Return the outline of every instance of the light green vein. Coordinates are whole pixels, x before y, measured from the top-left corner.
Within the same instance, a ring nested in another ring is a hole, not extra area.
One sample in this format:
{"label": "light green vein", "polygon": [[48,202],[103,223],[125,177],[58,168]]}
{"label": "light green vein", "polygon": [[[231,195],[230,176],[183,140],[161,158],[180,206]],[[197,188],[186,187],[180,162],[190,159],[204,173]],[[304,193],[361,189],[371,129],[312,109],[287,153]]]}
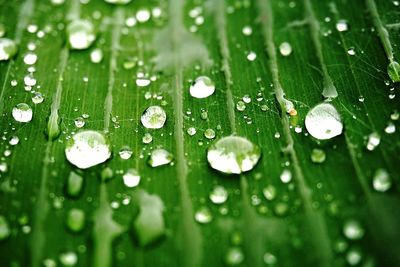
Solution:
{"label": "light green vein", "polygon": [[315,14],[310,0],[304,0],[305,9],[306,15],[306,19],[309,24],[313,43],[317,57],[319,61],[322,72],[323,78],[323,86],[324,86],[322,94],[327,100],[335,99],[338,95],[336,88],[330,76],[324,60],[324,57],[322,51],[322,47],[320,39],[320,26]]}
{"label": "light green vein", "polygon": [[290,132],[288,115],[286,115],[285,104],[284,91],[280,83],[275,43],[273,39],[273,14],[271,4],[271,0],[258,0],[258,4],[261,17],[261,22],[268,58],[269,56],[269,68],[272,74],[275,96],[281,108],[281,120],[285,141],[286,139],[287,146],[284,150],[291,158],[295,175],[296,182],[298,186],[300,194],[304,203],[304,207],[307,220],[307,225],[308,229],[311,233],[310,239],[311,239],[313,249],[315,250],[315,262],[320,266],[329,266],[332,261],[332,253],[330,247],[330,241],[327,232],[326,225],[322,216],[322,215],[313,210],[312,203],[311,191],[306,184],[304,176],[298,160],[297,154],[294,148],[294,142]]}

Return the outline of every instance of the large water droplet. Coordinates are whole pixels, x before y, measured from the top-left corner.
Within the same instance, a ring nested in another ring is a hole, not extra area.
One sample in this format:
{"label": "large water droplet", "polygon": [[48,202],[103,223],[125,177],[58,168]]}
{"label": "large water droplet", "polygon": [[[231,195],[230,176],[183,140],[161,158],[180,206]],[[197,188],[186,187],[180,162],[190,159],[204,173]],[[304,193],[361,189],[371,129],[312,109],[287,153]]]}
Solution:
{"label": "large water droplet", "polygon": [[153,129],[158,129],[163,127],[165,123],[167,117],[165,112],[163,108],[159,106],[149,106],[144,112],[141,117],[141,121],[142,125],[146,128]]}
{"label": "large water droplet", "polygon": [[165,165],[171,163],[173,159],[173,155],[168,151],[162,148],[159,148],[152,151],[150,156],[148,160],[148,164],[152,167],[156,167]]}
{"label": "large water droplet", "polygon": [[12,40],[7,38],[0,38],[0,61],[5,61],[11,59],[17,52],[17,47],[16,43]]}
{"label": "large water droplet", "polygon": [[305,125],[308,132],[315,138],[321,140],[325,140],[330,139],[341,134],[343,129],[343,125],[341,121],[341,117],[336,109],[332,104],[326,103],[322,103],[317,105],[308,112],[305,119]]}
{"label": "large water droplet", "polygon": [[19,122],[29,122],[31,121],[33,116],[33,112],[29,105],[25,103],[18,103],[12,110],[12,115],[15,120]]}
{"label": "large water droplet", "polygon": [[95,39],[96,38],[93,25],[90,21],[78,19],[73,21],[68,25],[66,30],[70,47],[73,49],[79,50],[86,49],[91,46]]}
{"label": "large water droplet", "polygon": [[239,174],[243,172],[249,171],[254,168],[261,156],[261,151],[258,146],[257,146],[250,141],[245,138],[237,136],[228,136],[220,139],[209,147],[207,154],[207,158],[209,163],[212,168],[221,172],[228,174]]}
{"label": "large water droplet", "polygon": [[197,98],[205,98],[211,95],[215,92],[215,85],[214,83],[209,77],[205,76],[200,76],[193,82],[189,89],[190,93],[191,96]]}
{"label": "large water droplet", "polygon": [[104,162],[111,157],[111,152],[110,147],[106,137],[102,134],[98,132],[89,130],[76,133],[69,141],[65,149],[65,154],[68,161],[79,168],[84,169],[97,165]]}

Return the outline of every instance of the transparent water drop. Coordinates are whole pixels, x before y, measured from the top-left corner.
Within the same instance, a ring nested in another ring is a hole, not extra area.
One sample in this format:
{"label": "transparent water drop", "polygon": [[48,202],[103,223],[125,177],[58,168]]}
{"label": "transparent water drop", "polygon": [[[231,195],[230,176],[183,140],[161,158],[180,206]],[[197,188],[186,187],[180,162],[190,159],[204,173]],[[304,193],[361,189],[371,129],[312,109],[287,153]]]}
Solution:
{"label": "transparent water drop", "polygon": [[150,85],[151,81],[149,79],[141,78],[137,78],[136,81],[136,85],[140,87],[145,87],[149,85]]}
{"label": "transparent water drop", "polygon": [[277,259],[275,255],[271,253],[267,252],[266,252],[263,257],[264,263],[267,265],[276,265],[277,263]]}
{"label": "transparent water drop", "polygon": [[78,257],[76,253],[71,251],[67,251],[69,252],[62,253],[60,254],[59,259],[59,260],[63,266],[69,267],[74,266],[78,263]]}
{"label": "transparent water drop", "polygon": [[152,167],[157,167],[161,166],[166,165],[172,162],[173,158],[173,155],[168,151],[162,148],[159,148],[152,151],[148,160],[148,164]]}
{"label": "transparent water drop", "polygon": [[1,162],[0,165],[0,172],[2,173],[6,173],[8,170],[8,166],[6,162]]}
{"label": "transparent water drop", "polygon": [[77,19],[68,24],[67,29],[66,29],[68,41],[71,48],[72,49],[81,50],[89,48],[95,40],[96,37],[93,24],[89,21],[87,20]]}
{"label": "transparent water drop", "polygon": [[24,79],[24,84],[29,87],[35,86],[37,82],[37,81],[33,76],[32,74],[29,74],[25,76]]}
{"label": "transparent water drop", "polygon": [[214,130],[209,128],[210,129],[206,129],[204,133],[204,136],[208,139],[214,139],[216,135]]}
{"label": "transparent water drop", "polygon": [[225,256],[225,263],[229,266],[236,266],[241,264],[244,260],[244,255],[242,249],[238,247],[232,247],[230,248],[229,248]]}
{"label": "transparent water drop", "polygon": [[103,53],[101,49],[100,48],[96,48],[92,50],[90,54],[90,58],[92,63],[100,63],[102,61],[103,57]]}
{"label": "transparent water drop", "polygon": [[130,159],[133,154],[133,152],[131,148],[127,146],[125,146],[121,148],[118,154],[119,154],[120,158],[124,160]]}
{"label": "transparent water drop", "polygon": [[18,85],[18,81],[16,80],[11,80],[10,84],[11,84],[12,87],[14,87]]}
{"label": "transparent water drop", "polygon": [[210,223],[212,220],[213,219],[211,211],[206,207],[201,207],[200,209],[196,211],[195,215],[195,219],[198,223],[205,224]]}
{"label": "transparent water drop", "polygon": [[275,198],[277,194],[276,188],[272,185],[270,185],[266,186],[263,190],[263,194],[266,199],[271,201],[271,200],[275,199]]}
{"label": "transparent water drop", "polygon": [[159,106],[149,106],[144,112],[141,117],[141,122],[144,127],[150,129],[158,129],[163,127],[166,121],[167,117],[165,112],[163,108]]}
{"label": "transparent water drop", "polygon": [[82,176],[77,173],[73,171],[71,171],[67,179],[66,190],[66,192],[68,196],[73,198],[77,197],[81,194],[83,186],[84,180]]}
{"label": "transparent water drop", "polygon": [[290,170],[288,169],[284,169],[281,174],[280,176],[280,180],[284,183],[288,183],[291,182],[292,178],[292,174]]}
{"label": "transparent water drop", "polygon": [[311,153],[311,161],[314,163],[323,163],[326,159],[326,155],[323,149],[314,148]]}
{"label": "transparent water drop", "polygon": [[127,27],[132,27],[136,25],[137,23],[137,21],[135,17],[132,16],[127,18],[126,17],[125,24]]}
{"label": "transparent water drop", "polygon": [[348,24],[346,20],[339,20],[336,24],[336,28],[339,32],[343,32],[348,31],[349,28]]}
{"label": "transparent water drop", "polygon": [[14,119],[18,122],[25,122],[23,123],[29,122],[31,121],[33,116],[33,112],[31,108],[28,104],[24,103],[18,103],[12,110],[12,115]]}
{"label": "transparent water drop", "polygon": [[346,221],[343,227],[343,233],[345,237],[351,240],[357,240],[361,239],[364,235],[365,231],[361,224],[356,220],[352,219],[351,219],[347,221]]}
{"label": "transparent water drop", "polygon": [[188,128],[187,131],[188,135],[192,136],[196,134],[197,131],[196,128],[192,127]]}
{"label": "transparent water drop", "polygon": [[355,48],[353,47],[351,47],[347,50],[347,54],[353,56],[356,54]]}
{"label": "transparent water drop", "polygon": [[246,108],[246,106],[244,102],[242,101],[238,101],[236,105],[236,109],[239,111],[244,111]]}
{"label": "transparent water drop", "polygon": [[32,52],[29,52],[25,54],[23,60],[25,64],[30,65],[34,65],[37,61],[38,57],[37,57],[36,53]]}
{"label": "transparent water drop", "polygon": [[381,192],[385,192],[390,189],[392,185],[392,181],[390,177],[388,172],[384,169],[380,168],[381,169],[377,169],[373,177],[373,187],[376,191]]}
{"label": "transparent water drop", "polygon": [[385,128],[385,130],[384,128],[385,133],[390,134],[392,134],[396,132],[396,127],[394,123],[393,122],[389,122]]}
{"label": "transparent water drop", "polygon": [[189,89],[190,95],[195,98],[206,98],[213,94],[215,91],[215,85],[214,83],[209,77],[205,76],[201,76],[197,78],[196,78],[194,82],[191,85]]}
{"label": "transparent water drop", "polygon": [[149,133],[145,133],[143,137],[142,136],[142,141],[144,144],[148,144],[152,142],[153,139],[151,134]]}
{"label": "transparent water drop", "polygon": [[[392,81],[393,82],[395,83],[400,81],[400,64],[398,62],[394,61],[388,64],[387,71],[389,76]],[[1,52],[0,54],[0,60],[1,58]]]}
{"label": "transparent water drop", "polygon": [[66,1],[64,0],[51,0],[51,3],[54,5],[61,5]]}
{"label": "transparent water drop", "polygon": [[67,216],[66,224],[69,230],[73,232],[78,232],[82,231],[85,225],[85,220],[86,216],[84,211],[81,209],[75,208],[73,208],[69,210]]}
{"label": "transparent water drop", "polygon": [[372,151],[380,144],[381,137],[380,136],[377,132],[374,132],[370,134],[369,133],[367,142],[366,147],[367,150]]}
{"label": "transparent water drop", "polygon": [[141,178],[141,177],[136,169],[130,168],[124,173],[123,178],[124,185],[130,188],[138,186],[140,182]]}
{"label": "transparent water drop", "polygon": [[9,226],[8,222],[4,216],[2,215],[0,215],[0,241],[3,240],[7,239],[10,235],[11,234],[11,230]]}
{"label": "transparent water drop", "polygon": [[257,57],[256,53],[254,51],[250,51],[247,55],[247,60],[252,61],[254,61]]}
{"label": "transparent water drop", "polygon": [[311,109],[307,114],[305,120],[305,124],[306,128],[310,135],[317,139],[322,140],[327,140],[332,138],[341,134],[343,130],[343,126],[340,115],[336,109],[332,104],[328,103],[320,103]]}
{"label": "transparent water drop", "polygon": [[242,98],[243,102],[245,102],[247,104],[251,102],[251,97],[248,95],[244,95]]}
{"label": "transparent water drop", "polygon": [[35,92],[32,97],[31,99],[34,104],[39,104],[43,102],[44,100],[44,99],[43,95],[39,92]]}
{"label": "transparent water drop", "polygon": [[[57,267],[57,263],[54,259],[46,258],[48,259],[44,259],[43,262],[43,267]],[[51,0],[54,1],[61,1],[59,0]],[[65,0],[61,0],[63,1]]]}
{"label": "transparent water drop", "polygon": [[13,40],[6,38],[0,38],[0,61],[6,61],[14,57],[18,50],[17,45]]}
{"label": "transparent water drop", "polygon": [[13,146],[17,145],[19,142],[19,137],[17,136],[12,136],[9,141],[9,144]]}
{"label": "transparent water drop", "polygon": [[246,36],[250,36],[252,33],[253,32],[251,27],[249,26],[244,26],[242,29],[242,33]]}
{"label": "transparent water drop", "polygon": [[122,5],[130,3],[132,0],[105,0],[106,3],[115,4],[120,4]]}
{"label": "transparent water drop", "polygon": [[211,167],[214,169],[227,174],[240,174],[240,173],[252,170],[259,160],[261,155],[261,151],[258,146],[257,146],[250,141],[245,138],[237,136],[228,136],[220,139],[210,146],[207,152],[207,159]]}
{"label": "transparent water drop", "polygon": [[74,121],[74,123],[77,128],[81,128],[85,126],[85,121],[83,117],[77,117]]}
{"label": "transparent water drop", "polygon": [[228,198],[228,193],[226,189],[222,186],[215,186],[211,192],[209,196],[210,199],[212,203],[217,204],[221,204],[225,203]]}
{"label": "transparent water drop", "polygon": [[347,263],[351,266],[355,266],[360,264],[362,260],[362,255],[361,251],[357,249],[351,248],[347,253],[346,255],[346,259]]}
{"label": "transparent water drop", "polygon": [[69,162],[77,167],[82,169],[86,169],[95,166],[104,162],[109,159],[111,155],[111,151],[109,143],[106,137],[101,133],[96,131],[90,130],[85,130],[77,133],[69,140],[65,149],[65,153],[66,157]]}
{"label": "transparent water drop", "polygon": [[284,42],[280,44],[279,49],[281,55],[287,57],[285,56],[289,56],[292,52],[292,47],[289,42]]}
{"label": "transparent water drop", "polygon": [[150,19],[151,15],[150,11],[147,9],[141,9],[139,10],[138,10],[136,14],[136,18],[138,22],[142,23],[146,22]]}

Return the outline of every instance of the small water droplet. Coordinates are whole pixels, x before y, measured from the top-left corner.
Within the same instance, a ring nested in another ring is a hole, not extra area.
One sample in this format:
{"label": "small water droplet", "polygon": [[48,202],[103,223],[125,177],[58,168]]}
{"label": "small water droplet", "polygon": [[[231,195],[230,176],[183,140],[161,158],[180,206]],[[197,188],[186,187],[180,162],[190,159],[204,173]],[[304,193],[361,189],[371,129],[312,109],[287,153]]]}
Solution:
{"label": "small water droplet", "polygon": [[343,233],[345,236],[347,238],[351,240],[357,240],[361,239],[364,235],[364,229],[360,223],[357,220],[351,219],[347,221],[346,221],[343,227]]}
{"label": "small water droplet", "polygon": [[196,128],[192,127],[188,128],[187,131],[188,135],[192,136],[196,134],[197,130],[196,132]]}
{"label": "small water droplet", "polygon": [[251,97],[248,95],[244,95],[242,98],[243,102],[247,104],[249,104],[251,101]]}
{"label": "small water droplet", "polygon": [[206,129],[204,133],[204,136],[208,139],[214,139],[215,137],[215,131],[212,129]]}
{"label": "small water droplet", "polygon": [[246,106],[244,102],[240,100],[241,101],[238,101],[236,105],[236,109],[239,111],[244,111],[246,108]]}
{"label": "small water droplet", "polygon": [[211,192],[209,196],[210,199],[212,203],[217,204],[221,204],[225,203],[228,197],[228,193],[226,189],[222,186],[215,186]]}
{"label": "small water droplet", "polygon": [[284,169],[281,174],[280,176],[280,180],[284,183],[288,183],[291,182],[292,178],[292,174],[290,170],[288,169]]}
{"label": "small water droplet", "polygon": [[92,50],[90,54],[90,58],[92,63],[100,63],[102,61],[103,57],[103,53],[101,49],[100,48],[96,48]]}
{"label": "small water droplet", "polygon": [[380,136],[377,132],[372,132],[368,137],[367,143],[366,146],[367,150],[372,151],[380,144],[381,137]]}
{"label": "small water droplet", "polygon": [[[398,62],[394,61],[388,64],[387,71],[389,76],[392,81],[393,82],[395,83],[400,81],[400,64]],[[1,55],[0,57],[1,59]]]}
{"label": "small water droplet", "polygon": [[307,114],[305,120],[305,124],[306,128],[310,135],[317,139],[321,140],[325,140],[330,139],[341,134],[343,129],[343,125],[341,121],[341,117],[336,109],[332,104],[326,103],[321,103],[312,108]]}
{"label": "small water droplet", "polygon": [[210,223],[212,220],[212,214],[210,210],[206,207],[201,207],[200,209],[196,211],[195,215],[195,219],[198,223],[205,224]]}
{"label": "small water droplet", "polygon": [[105,0],[106,3],[116,4],[120,4],[122,5],[130,3],[132,0]]}
{"label": "small water droplet", "polygon": [[148,160],[148,164],[152,167],[157,167],[165,165],[171,163],[173,159],[173,155],[168,151],[164,149],[160,148],[159,148],[152,151]]}
{"label": "small water droplet", "polygon": [[130,188],[138,186],[138,185],[140,182],[141,178],[137,170],[132,168],[130,169],[128,169],[123,176],[123,181],[125,185],[125,186],[130,187]]}
{"label": "small water droplet", "polygon": [[281,55],[287,57],[285,56],[289,56],[292,52],[292,47],[289,42],[284,42],[280,44],[279,49]]}
{"label": "small water droplet", "polygon": [[343,32],[348,31],[349,26],[348,25],[347,21],[345,20],[339,20],[336,24],[336,28],[339,32]]}
{"label": "small water droplet", "polygon": [[315,147],[312,151],[311,156],[311,161],[315,163],[323,163],[326,159],[326,155],[324,151],[324,150],[316,148]]}
{"label": "small water droplet", "polygon": [[190,95],[195,98],[206,98],[213,94],[215,91],[215,85],[214,83],[209,77],[205,76],[201,76],[197,78],[196,78],[194,82],[191,85],[189,89]]}
{"label": "small water droplet", "polygon": [[220,139],[209,147],[207,154],[207,159],[211,167],[214,169],[227,174],[240,174],[240,173],[252,170],[259,160],[261,155],[261,151],[258,146],[257,146],[250,141],[245,138],[237,136],[228,136]]}
{"label": "small water droplet", "polygon": [[102,163],[109,159],[111,155],[110,145],[107,139],[102,133],[96,131],[88,130],[79,132],[72,136],[67,145],[65,149],[65,154],[68,161],[72,164],[82,169],[86,169],[97,165]]}
{"label": "small water droplet", "polygon": [[254,51],[250,51],[247,55],[247,60],[252,61],[254,61],[257,57],[256,53]]}
{"label": "small water droplet", "polygon": [[118,154],[119,154],[120,158],[124,160],[130,159],[133,153],[132,149],[130,147],[126,146],[125,146],[121,148]]}
{"label": "small water droplet", "polygon": [[143,78],[137,78],[136,81],[136,85],[139,87],[145,87],[149,85],[150,85],[151,81],[149,79]]}
{"label": "small water droplet", "polygon": [[277,263],[277,259],[275,255],[271,253],[267,252],[266,252],[263,257],[264,261],[265,264],[270,265],[276,265]]}
{"label": "small water droplet", "polygon": [[85,213],[82,209],[74,208],[70,210],[69,210],[67,215],[67,219],[66,223],[69,230],[73,232],[78,232],[82,231],[85,225]]}
{"label": "small water droplet", "polygon": [[18,122],[29,122],[31,121],[33,116],[33,112],[31,108],[28,104],[24,103],[19,103],[13,108],[12,113],[13,118]]}
{"label": "small water droplet", "polygon": [[4,216],[2,215],[0,215],[0,240],[4,240],[8,238],[10,236],[11,232],[8,222]]}
{"label": "small water droplet", "polygon": [[277,194],[276,188],[274,186],[270,185],[266,186],[263,190],[263,194],[266,199],[271,201],[271,200],[275,199],[275,198]]}
{"label": "small water droplet", "polygon": [[165,112],[163,108],[159,106],[149,106],[144,112],[141,117],[141,122],[144,127],[150,129],[158,129],[163,127],[165,123],[167,117]]}
{"label": "small water droplet", "polygon": [[150,11],[146,9],[141,9],[139,10],[138,10],[136,14],[136,18],[138,22],[142,23],[146,22],[150,19],[151,15]]}
{"label": "small water droplet", "polygon": [[246,36],[250,36],[252,33],[253,32],[251,27],[249,26],[244,26],[242,29],[242,33]]}
{"label": "small water droplet", "polygon": [[66,192],[68,196],[73,197],[77,197],[81,194],[83,186],[84,181],[82,176],[77,173],[73,171],[71,171],[68,177],[66,187]]}
{"label": "small water droplet", "polygon": [[12,136],[9,141],[9,144],[13,146],[17,145],[19,142],[19,137],[17,136]]}
{"label": "small water droplet", "polygon": [[17,52],[18,49],[16,44],[13,40],[6,38],[0,38],[0,61],[6,61],[14,57]]}
{"label": "small water droplet", "polygon": [[23,59],[24,63],[28,65],[32,65],[36,63],[37,61],[37,55],[33,52],[29,52],[25,54]]}
{"label": "small water droplet", "polygon": [[39,104],[43,102],[44,100],[44,99],[43,95],[39,92],[35,92],[32,97],[31,99],[34,104]]}
{"label": "small water droplet", "polygon": [[151,134],[149,133],[145,133],[143,137],[142,136],[142,141],[144,144],[148,144],[152,142],[153,139]]}
{"label": "small water droplet", "polygon": [[373,180],[373,187],[376,191],[381,192],[385,192],[391,188],[392,184],[391,178],[386,170],[379,168],[381,169],[377,169],[374,175]]}
{"label": "small water droplet", "polygon": [[242,249],[238,247],[232,247],[230,248],[229,248],[225,256],[225,263],[229,266],[236,266],[241,264],[244,260],[244,255]]}
{"label": "small water droplet", "polygon": [[394,123],[393,122],[389,122],[385,128],[385,133],[390,134],[392,134],[396,132],[396,127]]}
{"label": "small water droplet", "polygon": [[77,117],[74,121],[74,123],[77,128],[81,128],[85,126],[85,121],[83,117]]}
{"label": "small water droplet", "polygon": [[71,251],[68,252],[67,252],[60,254],[59,259],[59,260],[64,266],[71,267],[76,265],[78,261],[78,257],[76,253]]}
{"label": "small water droplet", "polygon": [[93,24],[90,21],[86,20],[77,19],[68,24],[66,31],[67,33],[69,45],[70,45],[71,49],[81,50],[89,48],[95,40],[96,36],[95,35]]}
{"label": "small water droplet", "polygon": [[356,53],[355,48],[354,47],[350,47],[347,51],[348,55],[354,56]]}

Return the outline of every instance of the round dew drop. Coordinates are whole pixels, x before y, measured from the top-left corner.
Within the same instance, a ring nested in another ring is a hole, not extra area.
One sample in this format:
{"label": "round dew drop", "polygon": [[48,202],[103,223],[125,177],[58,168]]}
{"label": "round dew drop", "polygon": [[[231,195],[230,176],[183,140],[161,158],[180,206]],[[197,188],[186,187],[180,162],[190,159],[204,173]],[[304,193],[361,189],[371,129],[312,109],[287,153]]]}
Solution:
{"label": "round dew drop", "polygon": [[150,129],[159,129],[163,127],[166,121],[167,116],[163,108],[159,106],[149,106],[144,112],[141,117],[141,122],[144,127]]}
{"label": "round dew drop", "polygon": [[106,3],[114,4],[118,4],[122,5],[130,3],[132,0],[105,0]]}
{"label": "round dew drop", "polygon": [[343,130],[343,125],[341,121],[341,117],[336,109],[332,104],[326,103],[322,103],[317,105],[308,112],[305,119],[305,124],[306,128],[310,135],[317,139],[322,140],[327,140],[332,138],[341,134]]}
{"label": "round dew drop", "polygon": [[372,184],[373,182],[373,187],[376,191],[380,192],[384,192],[388,191],[391,187],[392,186],[392,182],[390,177],[388,173],[385,169],[377,169],[375,173],[373,179]]}
{"label": "round dew drop", "polygon": [[210,200],[215,204],[221,204],[225,203],[228,197],[228,193],[226,189],[222,186],[215,186],[211,192],[209,196]]}
{"label": "round dew drop", "polygon": [[65,149],[65,154],[68,161],[72,164],[81,169],[86,169],[95,166],[104,162],[109,159],[111,155],[111,151],[109,143],[106,137],[101,133],[96,131],[90,130],[77,132],[69,141]]}
{"label": "round dew drop", "polygon": [[103,57],[103,53],[101,49],[100,48],[96,48],[92,50],[90,54],[90,58],[92,63],[100,63],[102,61]]}
{"label": "round dew drop", "polygon": [[206,207],[201,207],[195,214],[195,219],[198,223],[205,224],[210,223],[212,220],[212,214],[210,210]]}
{"label": "round dew drop", "polygon": [[150,156],[148,160],[148,164],[152,167],[157,167],[161,166],[166,165],[172,162],[173,158],[173,155],[168,151],[164,149],[160,148],[152,151]]}
{"label": "round dew drop", "polygon": [[220,139],[210,146],[207,152],[207,159],[209,163],[212,168],[226,174],[240,174],[240,173],[252,170],[259,160],[261,156],[261,151],[258,146],[257,146],[250,141],[245,138],[237,136],[228,136]]}
{"label": "round dew drop", "polygon": [[290,44],[291,43],[285,42],[284,42],[280,44],[279,49],[281,55],[284,56],[289,56],[292,52],[292,48]]}
{"label": "round dew drop", "polygon": [[206,98],[212,95],[215,91],[215,85],[214,83],[209,77],[205,76],[200,76],[193,82],[189,89],[190,95],[195,98]]}
{"label": "round dew drop", "polygon": [[123,176],[123,181],[125,185],[126,186],[131,188],[134,187],[138,186],[140,182],[141,178],[137,170],[131,168],[130,170],[129,168]]}
{"label": "round dew drop", "polygon": [[18,49],[16,44],[13,40],[6,38],[0,38],[0,61],[6,61],[14,57],[17,52]]}
{"label": "round dew drop", "polygon": [[14,119],[18,122],[25,122],[23,123],[29,122],[31,121],[33,116],[33,112],[31,108],[28,104],[24,103],[18,103],[12,110],[12,115]]}
{"label": "round dew drop", "polygon": [[357,240],[361,239],[364,235],[364,229],[358,221],[351,219],[346,222],[343,227],[343,232],[346,238],[350,239],[351,240]]}
{"label": "round dew drop", "polygon": [[78,19],[73,21],[68,25],[66,30],[69,44],[70,44],[71,49],[81,50],[86,49],[91,46],[91,45],[95,40],[96,37],[94,31],[94,27],[92,23],[90,22],[91,21]]}

